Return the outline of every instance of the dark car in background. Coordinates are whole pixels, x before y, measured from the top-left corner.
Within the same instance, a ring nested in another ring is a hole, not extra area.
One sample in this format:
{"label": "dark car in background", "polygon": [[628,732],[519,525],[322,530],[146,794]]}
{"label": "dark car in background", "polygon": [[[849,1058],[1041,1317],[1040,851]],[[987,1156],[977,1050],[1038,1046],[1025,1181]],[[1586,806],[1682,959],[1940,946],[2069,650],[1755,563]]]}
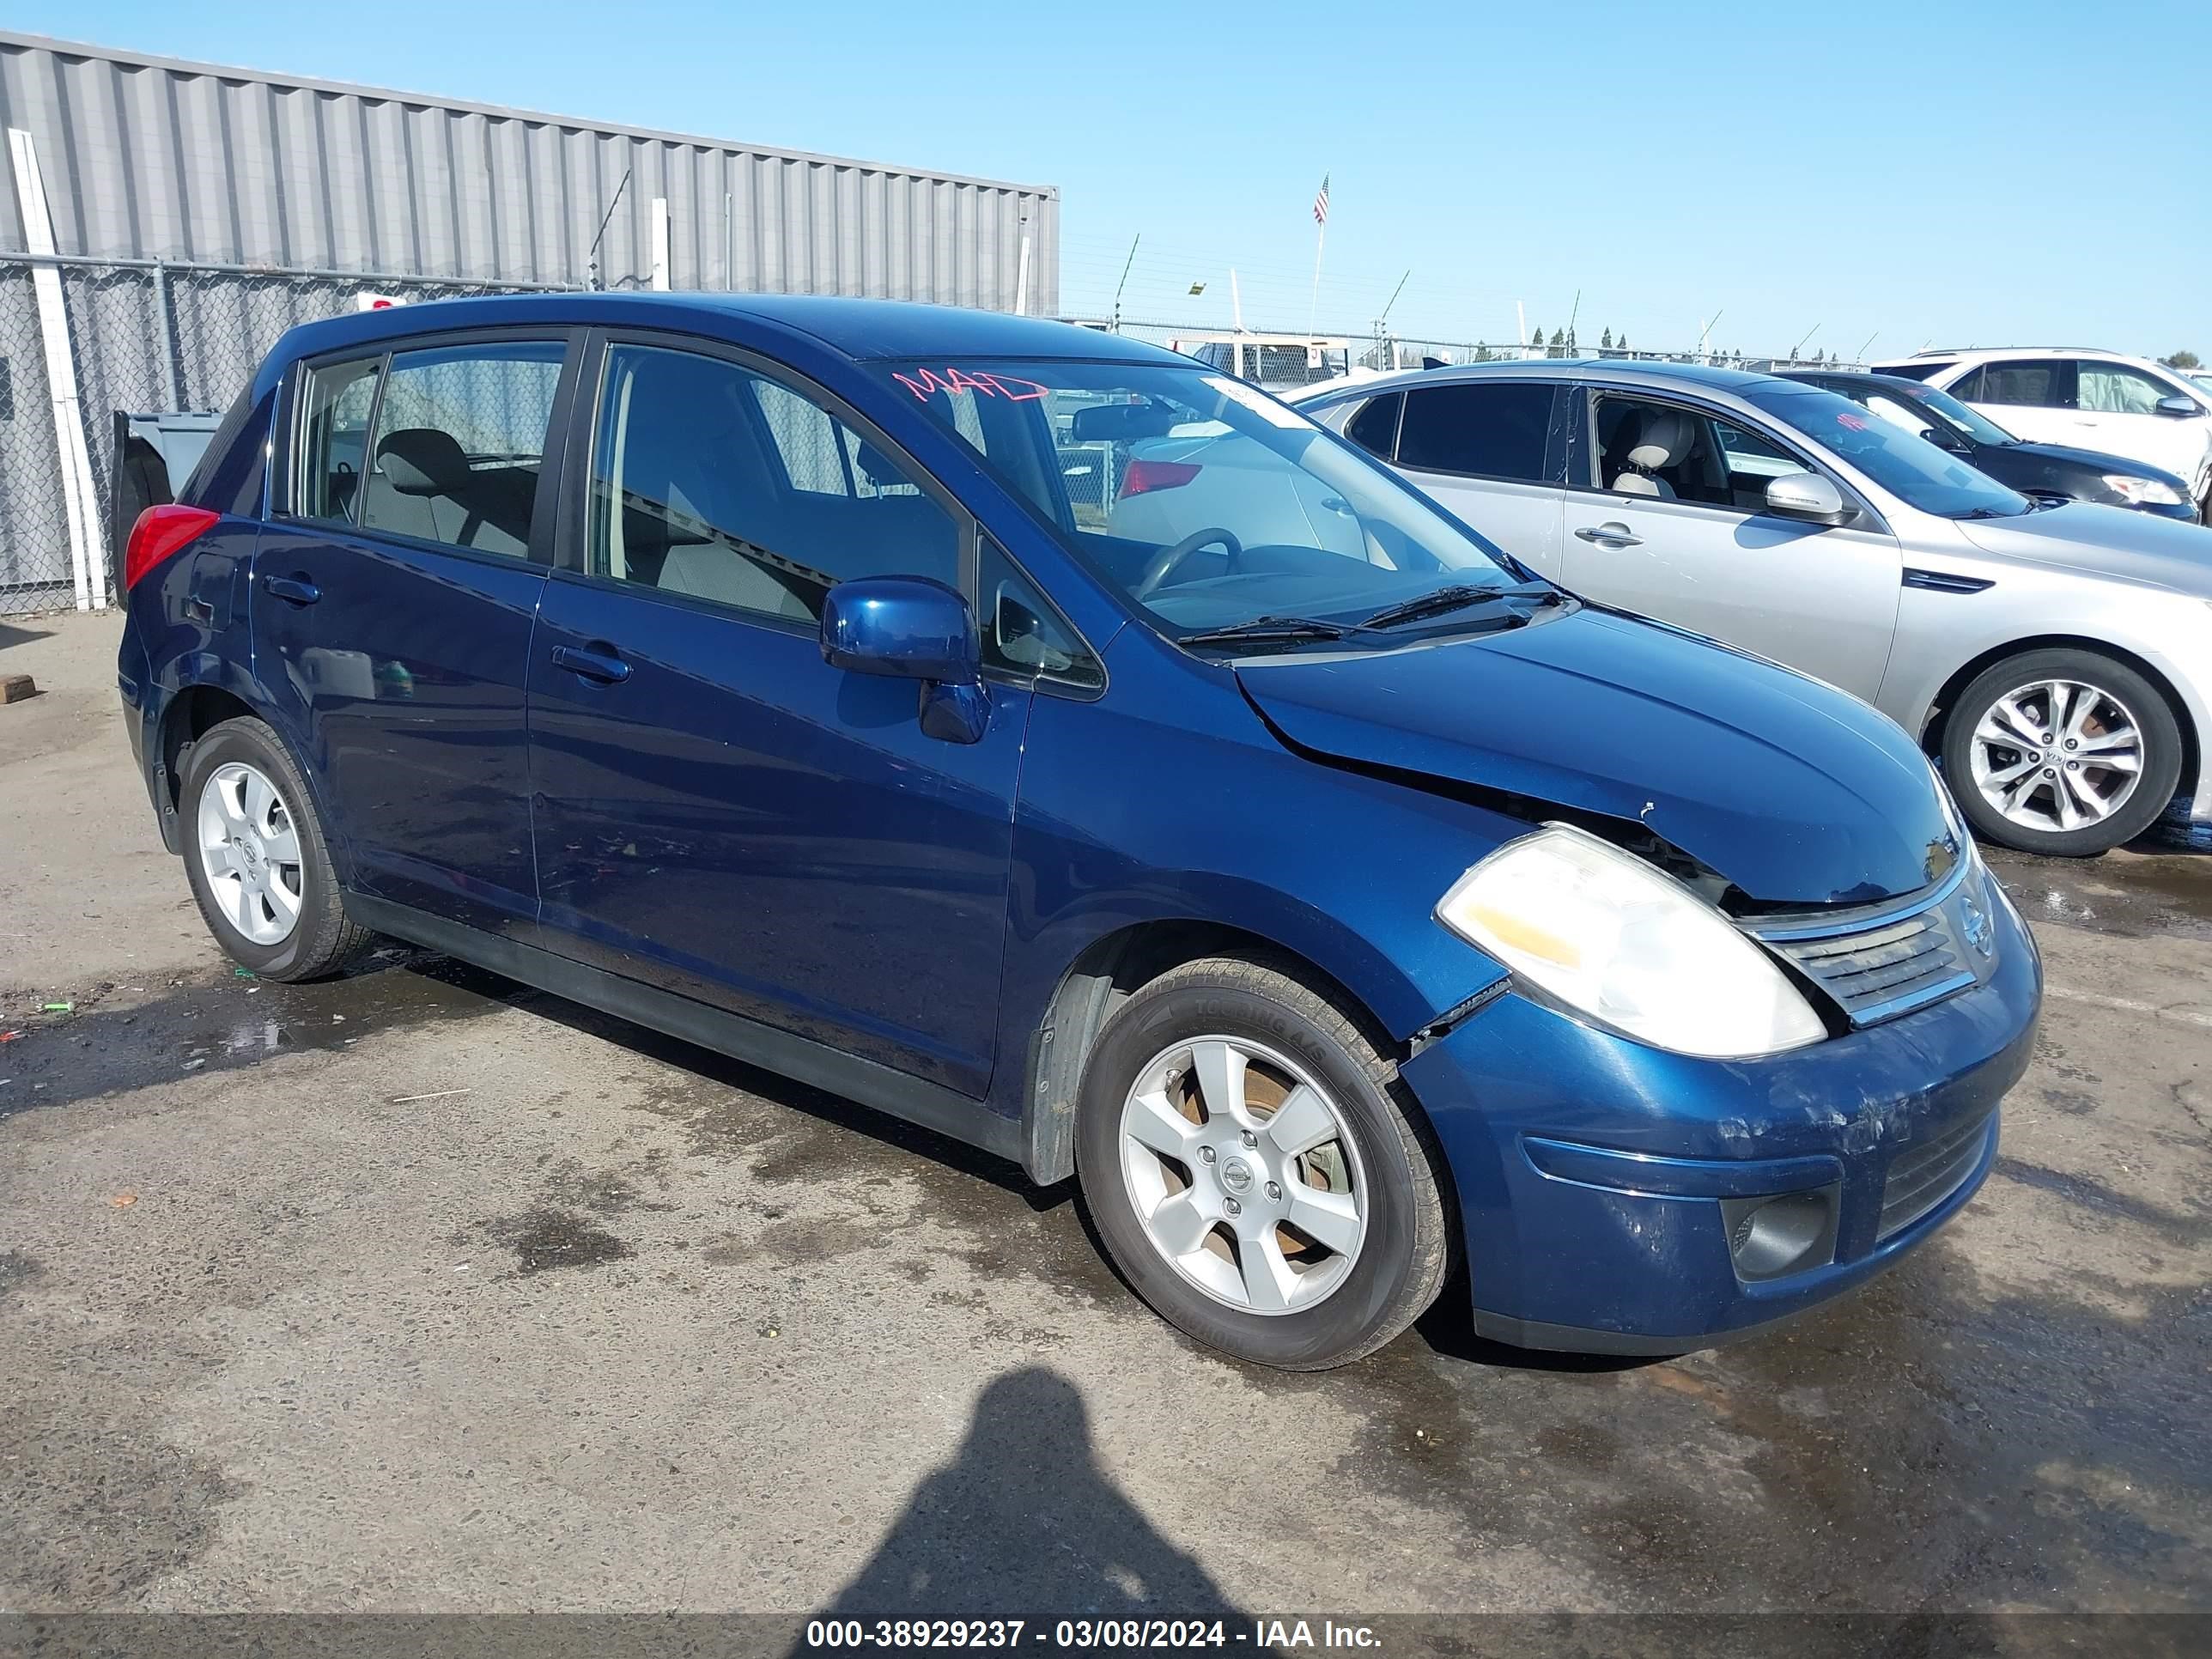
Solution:
{"label": "dark car in background", "polygon": [[[1187,1333],[1246,1359],[1316,1370],[1378,1347],[1453,1283],[1483,1334],[1540,1347],[1675,1352],[1771,1325],[1881,1272],[1965,1206],[1996,1157],[1999,1102],[2028,1063],[2041,988],[2036,949],[1914,740],[1875,708],[1805,675],[1565,592],[1307,417],[1220,371],[1133,341],[1031,319],[830,298],[568,294],[441,302],[307,325],[283,337],[173,504],[149,508],[131,540],[119,684],[153,810],[214,936],[239,963],[278,981],[337,972],[378,933],[408,939],[915,1121],[1081,1188],[1100,1238],[1134,1290]],[[1085,520],[1063,474],[1066,434],[1113,448],[1100,408],[1136,410],[1129,431],[1217,431],[1237,464],[1142,455],[1118,470],[1164,507],[1141,522]]]}
{"label": "dark car in background", "polygon": [[1811,384],[1852,399],[2019,492],[2130,507],[2191,523],[2198,518],[2186,481],[2175,474],[2118,455],[2023,440],[1948,392],[1911,378],[1879,374],[1794,369],[1778,371],[1781,377]]}

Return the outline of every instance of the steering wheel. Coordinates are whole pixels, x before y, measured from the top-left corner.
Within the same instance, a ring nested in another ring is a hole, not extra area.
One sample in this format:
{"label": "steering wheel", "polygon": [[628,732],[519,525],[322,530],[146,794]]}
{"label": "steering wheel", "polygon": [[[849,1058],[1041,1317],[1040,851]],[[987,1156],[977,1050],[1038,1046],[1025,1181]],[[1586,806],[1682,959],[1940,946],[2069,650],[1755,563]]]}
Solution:
{"label": "steering wheel", "polygon": [[1241,542],[1230,530],[1218,526],[1204,528],[1160,550],[1148,562],[1133,593],[1139,600],[1148,598],[1188,556],[1206,546],[1218,544],[1228,552],[1227,570],[1233,573],[1243,550]]}

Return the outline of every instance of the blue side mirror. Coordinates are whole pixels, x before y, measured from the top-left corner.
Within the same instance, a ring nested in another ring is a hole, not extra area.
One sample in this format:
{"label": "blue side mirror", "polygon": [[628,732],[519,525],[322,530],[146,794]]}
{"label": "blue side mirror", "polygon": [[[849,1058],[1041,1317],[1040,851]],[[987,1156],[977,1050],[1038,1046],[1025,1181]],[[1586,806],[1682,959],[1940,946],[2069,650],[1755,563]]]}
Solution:
{"label": "blue side mirror", "polygon": [[927,578],[880,575],[837,583],[826,594],[820,624],[820,643],[824,659],[836,667],[857,673],[906,678],[959,687],[980,683],[980,658],[972,616],[965,599],[951,587]]}

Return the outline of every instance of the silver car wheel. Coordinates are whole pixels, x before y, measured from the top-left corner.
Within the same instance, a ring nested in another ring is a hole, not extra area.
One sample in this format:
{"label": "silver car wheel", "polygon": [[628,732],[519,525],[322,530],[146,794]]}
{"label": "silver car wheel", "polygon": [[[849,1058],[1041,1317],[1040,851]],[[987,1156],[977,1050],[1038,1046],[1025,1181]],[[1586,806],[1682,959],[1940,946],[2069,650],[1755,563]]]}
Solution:
{"label": "silver car wheel", "polygon": [[198,842],[204,876],[220,913],[252,945],[271,946],[285,941],[297,924],[301,905],[302,874],[295,819],[267,776],[252,766],[233,761],[216,768],[203,785],[197,816]]}
{"label": "silver car wheel", "polygon": [[1120,1127],[1121,1162],[1127,1192],[1149,1243],[1184,1279],[1216,1301],[1245,1312],[1272,1316],[1302,1311],[1323,1301],[1344,1284],[1358,1259],[1366,1233],[1368,1193],[1356,1143],[1336,1103],[1304,1069],[1273,1048],[1242,1037],[1206,1036],[1178,1043],[1154,1056],[1139,1073],[1125,1100]]}
{"label": "silver car wheel", "polygon": [[2130,709],[2112,692],[2084,681],[2060,678],[2033,682],[2002,696],[1982,714],[1974,728],[1971,761],[1973,782],[1987,805],[2013,823],[2039,833],[2067,832],[2100,823],[2127,802],[2137,787],[2144,760],[2142,729]]}

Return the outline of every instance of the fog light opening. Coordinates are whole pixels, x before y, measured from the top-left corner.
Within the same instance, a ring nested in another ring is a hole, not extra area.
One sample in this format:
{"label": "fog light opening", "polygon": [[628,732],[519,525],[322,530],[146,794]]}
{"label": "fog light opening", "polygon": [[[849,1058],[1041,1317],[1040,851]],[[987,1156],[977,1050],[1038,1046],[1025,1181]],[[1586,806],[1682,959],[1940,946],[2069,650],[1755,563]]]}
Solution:
{"label": "fog light opening", "polygon": [[1833,1258],[1838,1190],[1832,1187],[1774,1196],[1720,1200],[1732,1261],[1738,1278],[1747,1281],[1770,1279],[1828,1263]]}

